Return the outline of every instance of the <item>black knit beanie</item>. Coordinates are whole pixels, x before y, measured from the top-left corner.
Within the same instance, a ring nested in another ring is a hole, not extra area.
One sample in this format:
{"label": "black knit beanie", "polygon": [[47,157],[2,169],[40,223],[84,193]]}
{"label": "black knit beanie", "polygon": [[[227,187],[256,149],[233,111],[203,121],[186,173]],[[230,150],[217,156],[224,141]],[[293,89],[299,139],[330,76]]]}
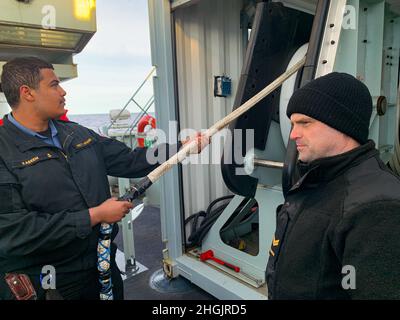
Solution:
{"label": "black knit beanie", "polygon": [[293,113],[298,113],[306,115],[324,123],[333,128],[353,138],[362,144],[366,143],[368,139],[370,119],[372,112],[372,98],[367,86],[349,74],[334,72],[316,79],[294,92],[289,102],[286,115],[290,118]]}

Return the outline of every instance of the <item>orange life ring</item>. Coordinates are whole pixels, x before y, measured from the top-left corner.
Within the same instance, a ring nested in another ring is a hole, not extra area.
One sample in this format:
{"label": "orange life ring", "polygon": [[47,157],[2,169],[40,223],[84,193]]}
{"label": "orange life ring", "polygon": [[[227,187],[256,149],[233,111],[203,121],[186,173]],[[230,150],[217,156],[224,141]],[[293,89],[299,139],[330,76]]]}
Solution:
{"label": "orange life ring", "polygon": [[[137,127],[137,133],[141,134],[145,132],[144,131],[145,127],[149,125],[154,129],[156,128],[156,119],[153,117],[149,115],[144,115],[139,121]],[[143,138],[137,138],[138,147],[143,148],[145,147],[145,139]]]}

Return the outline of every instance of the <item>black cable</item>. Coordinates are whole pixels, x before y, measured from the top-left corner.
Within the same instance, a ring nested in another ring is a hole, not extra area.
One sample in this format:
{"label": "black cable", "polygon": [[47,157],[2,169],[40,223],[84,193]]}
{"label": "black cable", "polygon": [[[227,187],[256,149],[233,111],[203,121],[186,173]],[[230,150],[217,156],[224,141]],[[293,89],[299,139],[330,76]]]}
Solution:
{"label": "black cable", "polygon": [[[192,220],[191,233],[188,239],[189,243],[185,244],[187,248],[201,245],[203,239],[217,219],[228,205],[230,203],[223,204],[212,210],[215,205],[220,202],[226,200],[230,200],[235,196],[229,195],[217,199],[211,202],[206,211],[207,212],[201,211],[189,217],[185,220],[185,226]],[[203,219],[198,227],[199,218],[202,217]]]}
{"label": "black cable", "polygon": [[[206,211],[207,212],[201,211],[189,217],[185,221],[185,227],[192,220],[191,233],[188,239],[188,243],[186,244],[186,248],[190,248],[198,246],[201,246],[203,240],[206,235],[215,222],[220,216],[225,209],[229,204],[230,201],[226,203],[221,205],[214,209],[213,208],[217,203],[226,200],[231,199],[235,196],[232,195],[219,198],[210,203]],[[247,202],[248,198],[236,208],[232,215],[233,217],[237,213],[241,211]],[[199,217],[203,218],[199,227],[198,225]]]}
{"label": "black cable", "polygon": [[227,195],[229,196],[225,196],[217,199],[212,202],[211,202],[206,211],[209,214],[210,213],[212,208],[215,204],[224,200],[232,199],[235,196],[231,195]]}

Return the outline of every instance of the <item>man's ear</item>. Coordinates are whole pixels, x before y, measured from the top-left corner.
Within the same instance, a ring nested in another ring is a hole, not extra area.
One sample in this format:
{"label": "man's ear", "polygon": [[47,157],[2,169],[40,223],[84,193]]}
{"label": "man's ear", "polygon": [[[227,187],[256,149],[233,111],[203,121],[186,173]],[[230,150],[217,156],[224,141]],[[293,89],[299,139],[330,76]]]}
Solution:
{"label": "man's ear", "polygon": [[28,102],[33,102],[35,99],[33,94],[32,93],[32,89],[29,87],[25,85],[24,85],[20,87],[20,96],[21,100],[24,100]]}

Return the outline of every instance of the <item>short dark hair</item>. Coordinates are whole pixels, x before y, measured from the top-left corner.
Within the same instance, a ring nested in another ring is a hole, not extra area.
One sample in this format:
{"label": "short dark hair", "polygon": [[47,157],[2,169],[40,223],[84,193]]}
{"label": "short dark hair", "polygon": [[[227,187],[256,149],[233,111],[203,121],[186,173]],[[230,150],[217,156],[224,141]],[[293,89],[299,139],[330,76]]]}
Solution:
{"label": "short dark hair", "polygon": [[23,58],[16,58],[11,60],[4,65],[1,77],[1,86],[7,101],[12,108],[16,107],[20,101],[20,87],[24,85],[31,87],[29,88],[37,89],[41,80],[40,69],[54,69],[53,65],[41,59],[34,57],[25,57]]}

